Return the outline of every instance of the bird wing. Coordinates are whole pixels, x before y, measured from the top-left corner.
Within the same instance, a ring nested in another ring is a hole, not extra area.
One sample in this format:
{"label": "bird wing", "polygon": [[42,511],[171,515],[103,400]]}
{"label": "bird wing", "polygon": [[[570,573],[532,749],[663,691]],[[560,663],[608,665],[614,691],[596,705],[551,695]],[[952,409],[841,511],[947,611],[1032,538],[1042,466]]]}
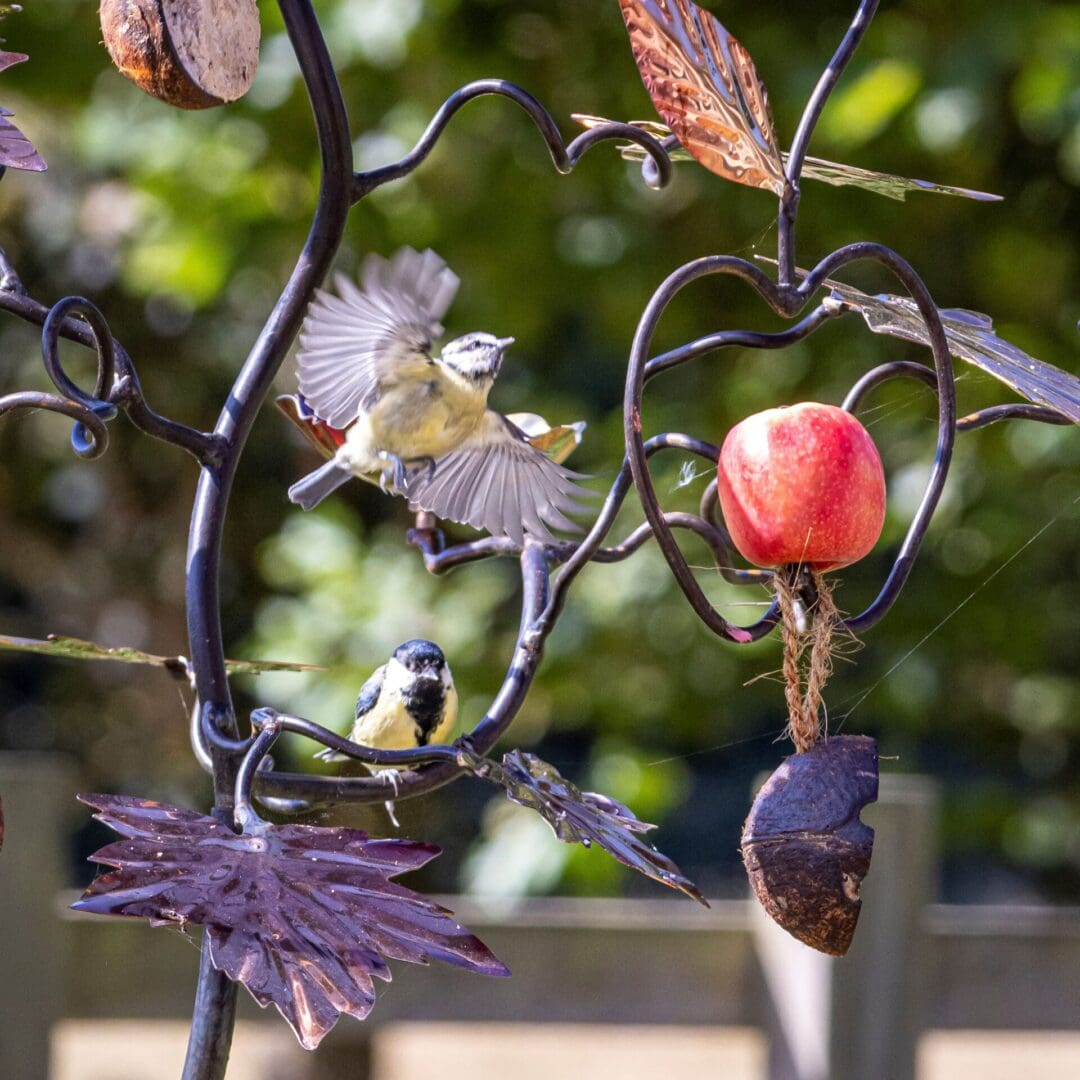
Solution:
{"label": "bird wing", "polygon": [[385,665],[381,665],[365,682],[361,688],[357,699],[355,717],[357,721],[368,713],[376,704],[381,693],[385,672]]}
{"label": "bird wing", "polygon": [[454,451],[438,460],[432,474],[421,470],[409,477],[408,499],[411,509],[429,511],[438,517],[467,524],[522,543],[524,533],[543,540],[554,539],[547,526],[570,531],[581,531],[566,515],[585,509],[576,499],[593,495],[573,481],[583,475],[564,468],[527,442],[525,435],[501,413],[488,409],[475,432]]}
{"label": "bird wing", "polygon": [[373,254],[364,261],[360,286],[341,274],[335,275],[336,294],[318,288],[303,324],[297,361],[299,389],[321,419],[333,427],[342,429],[355,420],[360,409],[370,409],[379,397],[381,384],[398,366],[418,358],[430,358],[432,340],[442,332],[441,320],[458,290],[459,279],[433,250],[420,253],[406,246],[388,260]]}

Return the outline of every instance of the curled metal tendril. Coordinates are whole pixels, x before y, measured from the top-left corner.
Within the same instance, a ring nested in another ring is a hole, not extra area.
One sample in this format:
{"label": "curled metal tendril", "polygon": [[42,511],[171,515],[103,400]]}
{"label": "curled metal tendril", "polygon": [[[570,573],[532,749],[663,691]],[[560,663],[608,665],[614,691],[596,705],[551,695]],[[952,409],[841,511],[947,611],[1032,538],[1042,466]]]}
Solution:
{"label": "curled metal tendril", "polygon": [[631,141],[641,146],[648,156],[642,166],[643,179],[652,188],[662,188],[671,180],[672,166],[667,147],[653,136],[632,125],[614,122],[598,126],[579,135],[567,144],[550,113],[537,99],[519,86],[502,79],[485,79],[470,83],[456,91],[441,106],[412,150],[398,161],[366,172],[353,174],[353,199],[354,203],[384,184],[411,174],[428,156],[453,116],[467,103],[482,96],[502,96],[514,102],[530,116],[545,141],[556,170],[563,175],[570,173],[587,150],[602,141],[618,139]]}
{"label": "curled metal tendril", "polygon": [[[219,461],[223,447],[220,439],[157,415],[146,402],[131,357],[113,337],[103,314],[88,298],[68,296],[49,308],[30,298],[4,252],[0,251],[0,308],[42,327],[42,359],[47,373],[61,396],[36,392],[19,392],[0,397],[0,414],[18,409],[42,409],[65,415],[76,421],[72,433],[73,450],[81,457],[94,460],[106,451],[108,443],[107,425],[122,409],[134,425],[151,436],[184,448],[202,464],[213,465]],[[60,338],[70,339],[94,350],[98,362],[94,392],[86,393],[66,374],[59,356]]]}
{"label": "curled metal tendril", "polygon": [[[118,409],[108,398],[116,377],[116,352],[109,327],[101,311],[89,299],[70,295],[53,306],[45,320],[42,332],[42,359],[47,373],[55,386],[67,399],[78,403],[86,413],[106,421],[116,417]],[[60,361],[59,344],[62,326],[69,316],[80,317],[89,328],[97,358],[97,375],[93,395],[86,394],[69,378]],[[88,425],[86,419],[79,419],[72,430],[72,447],[78,455],[85,458],[97,458],[107,449],[107,433],[103,423],[97,427]]]}

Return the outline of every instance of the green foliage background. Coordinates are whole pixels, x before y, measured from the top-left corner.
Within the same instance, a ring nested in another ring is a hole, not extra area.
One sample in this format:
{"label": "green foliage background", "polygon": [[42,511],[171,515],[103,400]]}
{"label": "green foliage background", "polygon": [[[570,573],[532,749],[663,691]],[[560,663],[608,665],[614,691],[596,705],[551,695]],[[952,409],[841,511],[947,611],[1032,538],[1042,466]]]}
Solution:
{"label": "green foliage background", "polygon": [[[144,96],[110,68],[92,4],[52,0],[3,22],[7,45],[32,59],[3,75],[0,97],[51,164],[44,176],[9,173],[0,184],[0,237],[33,295],[49,303],[70,292],[92,296],[136,360],[150,402],[171,417],[208,429],[297,254],[314,204],[318,165],[308,107],[276,7],[264,2],[261,72],[247,99],[226,109],[184,114]],[[961,437],[947,494],[902,602],[835,677],[828,694],[832,728],[876,734],[889,769],[930,771],[943,782],[947,896],[970,899],[1078,896],[1080,879],[1079,686],[1075,674],[1080,632],[1080,440],[1074,430],[1018,424]],[[1003,193],[1001,206],[914,194],[907,204],[806,184],[799,254],[804,265],[849,240],[876,239],[899,249],[922,273],[939,304],[989,311],[1004,337],[1073,372],[1080,366],[1080,11],[1074,3],[887,2],[834,98],[811,148],[820,157]],[[354,211],[339,266],[406,244],[435,247],[464,278],[449,330],[489,329],[518,339],[495,396],[497,406],[590,423],[574,463],[606,487],[621,457],[621,392],[628,345],[644,302],[669,271],[698,254],[774,252],[774,201],[684,164],[668,191],[652,193],[610,147],[593,150],[570,178],[555,175],[538,134],[511,103],[487,99],[468,106],[415,177],[385,188]],[[741,651],[720,645],[695,622],[654,550],[620,566],[591,568],[581,577],[513,738],[663,825],[658,842],[709,890],[740,890],[736,840],[753,775],[779,761],[783,707],[773,640]],[[434,636],[448,650],[471,724],[498,687],[517,625],[514,565],[479,565],[433,580],[403,543],[404,505],[356,485],[311,516],[286,501],[286,486],[315,463],[311,452],[265,409],[241,467],[226,536],[224,623],[231,652],[328,664],[326,676],[266,676],[238,687],[241,706],[271,702],[345,729],[359,682],[406,636]],[[186,457],[117,425],[109,455],[94,464],[75,460],[56,416],[23,414],[0,423],[0,632],[38,636],[54,631],[166,653],[185,651],[182,599],[185,533],[196,471]],[[345,87],[359,168],[399,157],[454,87],[498,74],[529,88],[571,132],[570,112],[652,119],[614,0],[327,0],[317,6]],[[0,742],[14,748],[71,750],[84,761],[88,786],[204,804],[209,790],[186,748],[186,710],[161,672],[0,657]],[[834,402],[873,363],[921,354],[842,320],[784,354],[722,353],[667,378],[646,398],[647,429],[687,431],[717,442],[746,413],[802,398]],[[546,828],[466,785],[403,809],[406,829],[447,845],[442,884],[502,891],[645,889],[609,860],[538,837]],[[854,3],[762,4],[733,0],[709,5],[751,51],[768,86],[782,140],[846,24]],[[934,441],[934,404],[927,390],[902,383],[879,393],[866,411],[890,473],[890,518],[877,553],[845,574],[840,604],[855,611],[874,595],[921,491]],[[683,295],[662,323],[658,350],[732,325],[774,328],[780,323],[736,283],[707,282]],[[0,390],[45,386],[34,328],[0,319]],[[987,376],[962,368],[962,411],[1011,398]],[[725,613],[749,622],[765,596],[738,592],[701,573]],[[677,490],[678,459],[656,470],[669,508],[693,508],[706,478]],[[849,280],[875,292],[887,279],[860,269]],[[374,829],[386,827],[381,811],[349,812]],[[87,375],[87,359],[71,348],[70,369]],[[631,499],[618,533],[639,520]],[[303,763],[311,746],[286,752]]]}

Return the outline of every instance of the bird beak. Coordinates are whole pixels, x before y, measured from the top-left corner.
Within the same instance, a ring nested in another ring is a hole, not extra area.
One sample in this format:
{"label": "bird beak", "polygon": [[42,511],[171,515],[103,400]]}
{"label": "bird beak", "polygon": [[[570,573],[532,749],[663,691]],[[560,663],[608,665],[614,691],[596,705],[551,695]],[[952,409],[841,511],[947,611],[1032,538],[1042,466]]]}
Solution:
{"label": "bird beak", "polygon": [[497,339],[497,344],[501,351],[505,351],[507,348],[515,343],[515,339],[511,337],[501,339]]}

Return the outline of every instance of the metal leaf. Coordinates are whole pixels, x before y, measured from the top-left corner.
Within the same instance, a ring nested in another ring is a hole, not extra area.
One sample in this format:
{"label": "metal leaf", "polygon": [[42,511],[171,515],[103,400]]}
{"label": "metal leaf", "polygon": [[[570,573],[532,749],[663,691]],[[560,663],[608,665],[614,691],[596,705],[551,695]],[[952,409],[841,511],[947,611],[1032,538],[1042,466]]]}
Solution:
{"label": "metal leaf", "polygon": [[[808,178],[839,187],[855,187],[903,202],[910,192],[936,193],[968,198],[980,201],[1002,201],[1002,196],[970,189],[899,176],[836,163],[813,157],[806,157],[801,178]],[[653,121],[629,121],[632,125],[646,131],[661,141],[672,136],[671,128]],[[641,162],[648,156],[639,144],[625,143],[618,146],[621,156],[628,161]],[[571,114],[573,119],[587,129],[612,123],[609,119],[586,114]],[[690,152],[680,147],[669,152],[669,159],[675,162],[695,160]],[[789,156],[783,152],[781,156],[785,166]]]}
{"label": "metal leaf", "polygon": [[26,61],[29,55],[20,53],[7,51],[0,51],[0,72],[19,63]]}
{"label": "metal leaf", "polygon": [[713,16],[688,0],[620,0],[634,58],[656,109],[685,148],[710,171],[741,184],[782,193],[785,185],[782,159],[777,146],[766,90],[747,51]]}
{"label": "metal leaf", "polygon": [[909,192],[927,192],[962,197],[979,201],[1002,202],[1003,196],[970,189],[899,176],[836,163],[813,157],[806,157],[801,175],[838,187],[853,186],[903,202]]}
{"label": "metal leaf", "polygon": [[439,853],[437,846],[400,839],[370,839],[359,830],[295,825],[267,826],[256,834],[236,834],[219,821],[185,809],[131,797],[81,794],[79,800],[99,811],[95,816],[126,838],[96,851],[91,860],[115,868],[98,877],[72,907],[79,911],[145,918],[153,925],[205,926],[213,966],[245,986],[262,1008],[273,1003],[306,1049],[314,1049],[343,1012],[363,1020],[375,1004],[374,977],[391,980],[388,958],[426,965],[432,958],[484,975],[506,976],[510,971],[475,937],[451,918],[451,912],[389,879],[425,864]]}
{"label": "metal leaf", "polygon": [[[984,370],[1030,401],[1055,409],[1073,422],[1080,422],[1080,378],[1050,364],[1031,357],[1018,347],[995,335],[992,319],[987,315],[962,309],[943,309],[940,314],[951,354]],[[862,315],[867,325],[874,332],[922,344],[930,343],[927,330],[914,302],[909,298],[891,294],[868,295],[851,286],[834,281],[826,281],[834,296]]]}
{"label": "metal leaf", "polygon": [[683,875],[676,864],[636,835],[652,830],[656,826],[641,821],[625,806],[601,794],[582,791],[560,774],[554,767],[535,756],[519,749],[504,754],[501,765],[485,761],[473,767],[478,775],[504,786],[509,799],[536,811],[546,820],[560,841],[591,847],[594,842],[623,864],[708,906],[707,902],[695,884]]}
{"label": "metal leaf", "polygon": [[[187,662],[180,656],[159,656],[128,647],[109,648],[85,640],[59,635],[49,635],[46,640],[0,635],[0,650],[17,651],[70,659],[111,661],[162,667],[175,673],[187,673]],[[257,675],[262,673],[282,671],[289,672],[322,671],[326,669],[318,666],[290,662],[251,660],[226,660],[226,666],[228,673]]]}
{"label": "metal leaf", "polygon": [[[12,113],[4,108],[0,113],[0,167],[9,167],[31,171],[43,171],[48,167],[27,137],[8,118]],[[28,59],[26,54],[12,52],[0,51],[0,72],[12,66]]]}

